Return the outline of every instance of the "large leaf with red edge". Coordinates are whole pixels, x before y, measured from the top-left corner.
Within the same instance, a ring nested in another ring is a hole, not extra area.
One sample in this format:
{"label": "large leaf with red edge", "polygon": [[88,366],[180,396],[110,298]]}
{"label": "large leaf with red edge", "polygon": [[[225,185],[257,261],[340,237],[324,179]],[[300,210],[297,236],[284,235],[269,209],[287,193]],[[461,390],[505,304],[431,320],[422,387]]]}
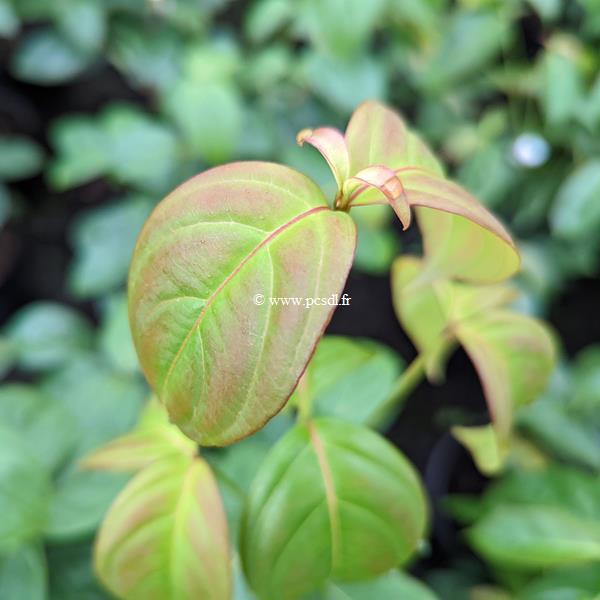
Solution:
{"label": "large leaf with red edge", "polygon": [[231,563],[226,519],[216,482],[206,462],[198,458],[193,460],[180,457],[158,462],[137,474],[113,503],[99,533],[95,548],[94,565],[99,578],[112,593],[125,600],[143,598],[147,600],[186,600],[190,598],[201,598],[209,600],[229,600],[232,588]]}
{"label": "large leaf with red edge", "polygon": [[447,355],[458,342],[465,348],[479,373],[490,412],[499,435],[507,434],[511,426],[514,408],[534,400],[545,388],[555,363],[555,349],[553,339],[547,327],[537,319],[499,308],[514,297],[514,289],[498,285],[476,286],[432,278],[425,261],[410,257],[401,257],[394,263],[392,271],[392,289],[395,310],[401,323],[425,359],[426,370],[431,379],[440,378]]}
{"label": "large leaf with red edge", "polygon": [[[444,178],[441,166],[422,141],[408,129],[398,114],[380,103],[370,101],[363,104],[353,114],[346,131],[346,139],[350,160],[350,176],[368,167],[378,165],[394,170],[403,189],[403,198],[416,210],[430,267],[439,275],[447,275],[474,282],[494,282],[502,280],[517,272],[520,262],[514,244],[502,224],[471,195],[458,185]],[[354,206],[387,201],[378,190],[366,190],[357,199]]]}
{"label": "large leaf with red edge", "polygon": [[332,314],[334,307],[272,304],[270,297],[327,297],[342,291],[353,257],[356,240],[355,225],[346,213],[330,210],[320,189],[306,177],[286,167],[269,163],[247,162],[217,167],[187,181],[158,205],[140,235],[132,262],[129,281],[130,320],[136,349],[145,375],[169,413],[171,420],[193,439],[204,445],[225,445],[251,434],[281,409],[292,392]]}
{"label": "large leaf with red edge", "polygon": [[242,528],[241,549],[244,568],[249,582],[261,600],[294,600],[319,587],[330,577],[339,582],[371,578],[407,561],[417,548],[426,530],[427,508],[421,483],[415,470],[398,450],[378,434],[366,428],[328,418],[321,418],[296,427],[285,435],[266,458],[251,487]]}

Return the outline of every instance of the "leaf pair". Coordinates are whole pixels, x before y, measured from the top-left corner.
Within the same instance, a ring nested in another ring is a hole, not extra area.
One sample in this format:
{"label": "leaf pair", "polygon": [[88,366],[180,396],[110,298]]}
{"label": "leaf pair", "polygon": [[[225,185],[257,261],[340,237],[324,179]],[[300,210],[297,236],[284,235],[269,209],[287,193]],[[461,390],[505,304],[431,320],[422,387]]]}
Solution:
{"label": "leaf pair", "polygon": [[[256,431],[283,407],[298,382],[332,314],[333,306],[321,304],[306,308],[302,301],[307,298],[326,298],[342,292],[356,247],[356,227],[346,211],[359,204],[390,203],[407,228],[414,208],[422,226],[429,263],[436,272],[476,280],[502,279],[518,267],[518,256],[506,231],[474,198],[441,176],[441,171],[431,154],[395,113],[378,103],[366,102],[354,113],[345,135],[328,128],[300,132],[299,141],[314,144],[329,161],[338,182],[338,193],[333,211],[319,188],[311,180],[286,167],[264,162],[240,162],[212,169],[184,183],[159,204],[143,228],[132,260],[129,282],[129,313],[134,342],[144,373],[172,419],[187,435],[202,445],[227,445]],[[299,298],[299,304],[273,303],[272,298]],[[456,260],[465,256],[473,257],[472,261]]]}
{"label": "leaf pair", "polygon": [[463,346],[477,369],[496,431],[500,437],[506,437],[511,429],[514,409],[532,401],[544,390],[555,363],[555,347],[553,339],[547,327],[536,319],[510,311],[502,306],[514,298],[514,290],[505,286],[475,286],[442,279],[432,279],[425,260],[409,257],[402,257],[396,260],[392,270],[392,285],[395,310],[401,323],[417,347],[425,362],[425,369],[431,379],[440,379],[444,362],[457,343]]}
{"label": "leaf pair", "polygon": [[231,596],[232,576],[227,523],[217,484],[209,466],[203,459],[195,456],[195,445],[168,422],[163,407],[151,402],[137,428],[131,433],[115,440],[86,458],[82,463],[85,468],[119,471],[139,471],[118,496],[109,510],[97,537],[94,560],[96,571],[104,585],[119,598],[175,599],[202,598],[223,600]]}

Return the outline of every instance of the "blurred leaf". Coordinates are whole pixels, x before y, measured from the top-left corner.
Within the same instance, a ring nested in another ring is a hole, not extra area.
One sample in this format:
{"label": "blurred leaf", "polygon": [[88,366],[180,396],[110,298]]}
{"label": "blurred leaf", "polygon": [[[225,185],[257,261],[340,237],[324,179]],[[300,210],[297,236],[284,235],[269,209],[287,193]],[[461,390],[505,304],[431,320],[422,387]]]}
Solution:
{"label": "blurred leaf", "polygon": [[67,363],[91,346],[92,332],[89,322],[77,312],[68,306],[52,302],[38,301],[27,305],[14,314],[5,329],[6,335],[16,346],[18,354],[18,365],[22,368],[28,370],[47,370],[59,367]]}
{"label": "blurred leaf", "polygon": [[3,425],[20,434],[21,438],[27,443],[31,452],[37,459],[43,465],[50,471],[56,470],[64,461],[70,451],[74,447],[76,439],[75,424],[70,414],[58,403],[31,385],[13,383],[0,386],[0,421]]}
{"label": "blurred leaf", "polygon": [[96,52],[100,50],[105,38],[106,28],[106,17],[103,4],[92,0],[74,0],[62,1],[56,2],[56,19],[58,30],[77,48],[84,52]]}
{"label": "blurred leaf", "polygon": [[389,419],[390,415],[379,415],[379,411],[391,392],[404,366],[403,360],[389,348],[372,340],[331,335],[327,335],[321,339],[313,356],[290,401],[298,406],[304,403],[311,407],[315,415],[334,416],[342,420],[358,424],[381,425],[380,416]]}
{"label": "blurred leaf", "polygon": [[600,203],[597,199],[600,195],[600,160],[592,159],[580,166],[565,179],[558,192],[550,216],[552,229],[555,234],[568,239],[580,239],[594,233],[600,226]]}
{"label": "blurred leaf", "polygon": [[177,142],[173,133],[159,121],[136,107],[126,104],[113,104],[104,109],[100,117],[66,116],[56,122],[50,133],[52,141],[57,150],[57,155],[49,169],[48,175],[51,186],[60,191],[79,185],[101,175],[109,176],[119,183],[133,186],[143,190],[162,191],[170,185],[177,158]]}
{"label": "blurred leaf", "polygon": [[[588,346],[578,354],[573,365],[572,382],[574,389],[573,408],[582,414],[593,417],[600,414],[600,345],[597,344]],[[597,420],[598,424],[600,424],[600,419]]]}
{"label": "blurred leaf", "polygon": [[306,30],[314,45],[318,50],[331,55],[343,58],[356,58],[359,52],[367,44],[383,14],[386,4],[386,0],[372,0],[368,2],[361,0],[331,0],[324,2],[317,0],[305,0],[302,5],[300,15],[302,22],[302,27]]}
{"label": "blurred leaf", "polygon": [[293,6],[286,0],[259,0],[253,2],[246,16],[244,26],[244,32],[251,42],[256,43],[262,43],[287,24],[291,20],[294,13]]}
{"label": "blurred leaf", "polygon": [[126,293],[112,295],[106,300],[103,310],[103,316],[99,339],[100,348],[113,366],[117,369],[125,372],[134,373],[139,371],[138,362],[129,327],[127,299]]}
{"label": "blurred leaf", "polygon": [[188,80],[183,80],[168,90],[164,104],[164,111],[177,126],[193,152],[211,164],[218,164],[230,159],[242,133],[242,101],[235,86],[224,83],[200,83]]}
{"label": "blurred leaf", "polygon": [[[110,291],[124,284],[138,233],[150,212],[153,205],[144,197],[132,196],[113,203],[92,209],[78,216],[72,224],[72,242],[75,249],[75,258],[69,271],[68,286],[74,295],[81,298],[86,298]],[[125,355],[118,360],[125,366],[133,367],[134,357],[125,345],[119,350]],[[108,342],[104,337],[102,343],[106,351]],[[122,324],[112,326],[123,331]]]}
{"label": "blurred leaf", "polygon": [[398,237],[390,226],[390,214],[387,207],[380,205],[367,206],[353,212],[353,217],[357,225],[358,233],[358,243],[355,256],[354,266],[361,270],[374,275],[382,275],[388,272],[394,258],[399,254],[400,242]]}
{"label": "blurred leaf", "polygon": [[307,82],[317,95],[321,97],[335,108],[345,114],[351,113],[359,103],[369,99],[384,99],[387,94],[387,76],[382,64],[365,55],[351,61],[344,61],[319,55],[310,51],[305,57],[303,64],[304,71]]}
{"label": "blurred leaf", "polygon": [[552,599],[561,600],[597,600],[597,593],[600,588],[600,571],[596,563],[588,566],[559,569],[547,572],[527,584],[524,590],[520,591],[519,598],[523,600],[548,600]]}
{"label": "blurred leaf", "polygon": [[26,137],[18,136],[0,136],[0,180],[10,181],[14,180],[25,179],[37,174],[41,170],[44,160],[44,153],[41,147],[36,143]]}
{"label": "blurred leaf", "polygon": [[78,443],[76,456],[80,457],[102,444],[129,431],[136,421],[146,393],[145,387],[138,377],[112,371],[100,360],[93,356],[84,356],[77,360],[73,360],[69,365],[46,378],[43,382],[42,388],[66,408],[77,421]]}
{"label": "blurred leaf", "polygon": [[342,584],[330,584],[325,596],[325,600],[432,600],[436,600],[437,596],[421,582],[406,573],[397,570],[370,581]]}
{"label": "blurred leaf", "polygon": [[18,32],[20,24],[18,16],[15,11],[10,0],[0,0],[0,38],[11,38]]}
{"label": "blurred leaf", "polygon": [[118,21],[111,25],[111,37],[108,51],[108,55],[112,62],[134,83],[141,87],[147,87],[159,89],[166,89],[176,81],[182,49],[181,40],[172,29],[163,29],[157,30],[149,28],[146,23]]}
{"label": "blurred leaf", "polygon": [[47,554],[50,590],[50,600],[108,600],[108,596],[100,587],[92,570],[92,548],[90,543],[87,541],[74,544],[67,544],[47,545]]}
{"label": "blurred leaf", "polygon": [[17,360],[18,354],[18,345],[11,339],[5,336],[0,336],[0,380],[13,368]]}
{"label": "blurred leaf", "polygon": [[90,64],[90,57],[85,53],[77,49],[52,29],[37,29],[27,33],[18,46],[11,59],[11,71],[17,78],[27,82],[42,85],[55,85],[63,83],[82,73]]}
{"label": "blurred leaf", "polygon": [[12,552],[23,543],[36,538],[44,527],[48,513],[49,480],[45,469],[30,451],[25,441],[2,424],[0,428],[0,512],[3,516],[0,520],[0,552]]}
{"label": "blurred leaf", "polygon": [[82,468],[90,470],[101,470],[115,472],[136,472],[156,462],[183,455],[192,458],[197,454],[197,447],[195,443],[184,435],[177,427],[169,422],[166,410],[154,397],[146,406],[137,425],[130,433],[112,440],[87,456],[79,463]]}
{"label": "blurred leaf", "polygon": [[402,454],[382,437],[365,428],[328,418],[322,418],[294,428],[279,441],[260,468],[251,488],[241,536],[241,552],[246,575],[254,591],[264,600],[279,599],[284,595],[292,600],[319,587],[330,577],[343,581],[377,576],[407,561],[416,550],[426,528],[427,506],[418,475]]}
{"label": "blurred leaf", "polygon": [[463,79],[481,73],[483,68],[493,60],[508,40],[509,26],[508,20],[498,18],[498,14],[493,11],[456,11],[450,16],[438,48],[419,77],[421,83],[428,92],[440,93],[451,86],[457,84]]}
{"label": "blurred leaf", "polygon": [[600,560],[600,523],[593,521],[579,518],[562,509],[542,505],[534,506],[520,506],[502,505],[495,508],[468,530],[469,541],[484,558],[500,565],[527,570],[532,570],[585,563],[595,560]]}
{"label": "blurred leaf", "polygon": [[53,542],[63,542],[83,539],[93,533],[98,526],[112,502],[128,480],[128,475],[122,474],[84,471],[75,467],[60,476],[54,484],[54,490],[50,497],[49,518],[45,530],[45,536]]}
{"label": "blurred leaf", "polygon": [[9,600],[26,600],[43,600],[47,599],[46,568],[45,558],[42,548],[37,545],[23,545],[13,552],[0,556],[0,597]]}
{"label": "blurred leaf", "polygon": [[492,425],[483,425],[485,426],[469,427],[456,426],[452,428],[452,434],[471,454],[479,471],[484,475],[491,476],[498,474],[503,469],[507,454],[508,448],[504,447],[505,443],[497,435]]}
{"label": "blurred leaf", "polygon": [[[94,560],[96,569],[102,581],[112,593],[123,599],[144,598],[171,598],[174,594],[182,598],[202,598],[218,600],[230,598],[232,583],[226,519],[215,480],[207,464],[199,458],[192,460],[180,458],[156,463],[137,474],[115,501],[102,525],[97,541]],[[133,572],[130,567],[132,561],[139,566]]]}
{"label": "blurred leaf", "polygon": [[544,20],[553,20],[559,17],[563,7],[561,0],[527,0]]}

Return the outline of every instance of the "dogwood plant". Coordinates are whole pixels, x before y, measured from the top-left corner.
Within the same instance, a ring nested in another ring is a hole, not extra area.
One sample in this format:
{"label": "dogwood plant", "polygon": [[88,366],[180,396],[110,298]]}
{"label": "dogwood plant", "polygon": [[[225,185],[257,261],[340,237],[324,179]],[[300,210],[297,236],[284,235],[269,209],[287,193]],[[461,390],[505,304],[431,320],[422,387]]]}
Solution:
{"label": "dogwood plant", "polygon": [[[403,455],[372,428],[380,425],[423,374],[439,379],[445,357],[458,341],[466,347],[481,375],[492,416],[491,435],[497,445],[509,438],[514,406],[531,400],[543,388],[553,363],[553,345],[544,325],[502,308],[513,292],[497,284],[518,271],[519,257],[513,241],[500,222],[463,188],[446,178],[438,161],[395,112],[376,102],[366,102],[355,111],[344,134],[330,127],[302,130],[296,141],[314,146],[329,163],[337,184],[335,198],[328,198],[312,180],[288,167],[268,162],[239,162],[211,169],[182,184],[157,206],[141,232],[132,261],[129,280],[130,324],[141,367],[155,395],[137,429],[87,457],[84,467],[137,473],[109,510],[96,544],[95,565],[102,582],[119,598],[232,599],[232,567],[241,562],[244,578],[260,600],[295,599],[316,591],[329,600],[349,581],[375,578],[407,562],[424,542],[429,511],[419,475]],[[348,420],[338,405],[333,416],[314,416],[314,392],[330,376],[332,355],[341,365],[346,354],[334,351],[345,343],[334,340],[308,364],[336,307],[325,304],[310,306],[252,301],[257,297],[326,297],[342,293],[354,256],[357,232],[351,212],[372,204],[388,204],[406,229],[417,222],[423,241],[423,257],[400,257],[392,270],[396,313],[421,353],[380,406],[361,408]],[[240,511],[228,507],[229,528],[214,474],[195,446],[228,446],[259,431],[291,398],[300,416],[268,453],[248,490],[241,490]],[[468,446],[482,432],[455,432]],[[516,359],[530,369],[520,373]]]}

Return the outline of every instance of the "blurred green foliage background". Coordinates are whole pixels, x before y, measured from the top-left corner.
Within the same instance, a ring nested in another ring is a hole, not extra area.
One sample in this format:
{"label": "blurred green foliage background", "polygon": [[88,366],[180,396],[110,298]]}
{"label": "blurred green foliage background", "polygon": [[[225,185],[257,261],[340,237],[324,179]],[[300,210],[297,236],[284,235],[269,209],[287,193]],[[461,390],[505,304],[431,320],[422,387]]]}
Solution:
{"label": "blurred green foliage background", "polygon": [[[600,277],[600,2],[596,0],[258,0],[236,2],[225,0],[0,0],[0,320],[0,374],[8,380],[0,388],[0,598],[103,599],[89,566],[90,545],[99,520],[124,481],[122,476],[79,471],[76,463],[85,453],[131,428],[147,393],[130,340],[124,287],[130,257],[138,231],[153,206],[180,181],[213,165],[236,159],[277,160],[305,172],[333,193],[333,180],[318,153],[294,146],[296,131],[327,123],[342,128],[358,102],[375,97],[396,106],[440,155],[452,174],[504,220],[517,238],[523,255],[521,310],[548,318],[563,339],[564,360],[547,395],[519,414],[519,426],[528,444],[519,459],[481,497],[461,488],[446,504],[458,523],[472,526],[450,551],[438,540],[413,571],[443,598],[593,598],[600,590]],[[360,225],[356,272],[385,279],[393,257],[418,245],[415,235],[401,236],[388,210],[377,208],[353,213]],[[414,598],[428,598],[430,593],[414,586]]]}

